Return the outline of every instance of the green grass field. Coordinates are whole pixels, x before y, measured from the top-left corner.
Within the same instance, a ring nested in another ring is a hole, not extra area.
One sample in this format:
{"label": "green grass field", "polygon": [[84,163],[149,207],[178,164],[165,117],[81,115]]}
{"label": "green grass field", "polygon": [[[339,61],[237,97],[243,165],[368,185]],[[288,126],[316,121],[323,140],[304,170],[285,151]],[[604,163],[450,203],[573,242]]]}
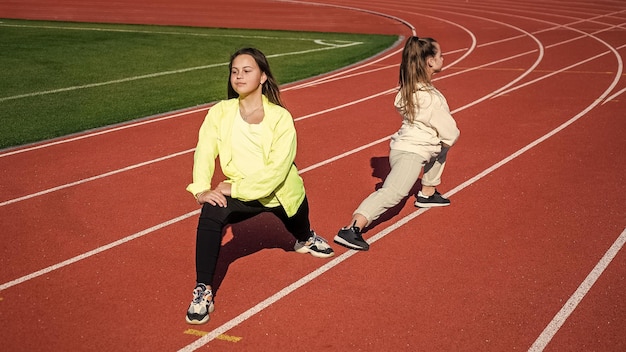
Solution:
{"label": "green grass field", "polygon": [[273,72],[280,84],[297,81],[347,66],[372,56],[388,48],[397,40],[397,36],[249,30],[53,22],[11,20],[1,19],[0,25],[0,149],[34,142],[95,128],[213,102],[225,98],[230,54],[241,47],[252,46],[260,49],[268,56]]}

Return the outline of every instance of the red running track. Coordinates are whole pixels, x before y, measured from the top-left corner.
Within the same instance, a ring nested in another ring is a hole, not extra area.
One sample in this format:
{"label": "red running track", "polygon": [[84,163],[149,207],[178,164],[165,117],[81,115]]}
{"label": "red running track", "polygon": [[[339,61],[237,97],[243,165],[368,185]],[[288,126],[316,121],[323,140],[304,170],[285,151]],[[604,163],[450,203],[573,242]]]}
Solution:
{"label": "red running track", "polygon": [[[210,6],[199,1],[91,2],[25,0],[0,2],[2,17],[18,18],[381,33],[429,35],[441,41],[447,66],[434,83],[445,93],[462,132],[458,145],[453,148],[441,189],[452,199],[452,207],[418,212],[409,198],[364,235],[373,244],[370,252],[354,252],[335,245],[336,257],[324,261],[292,252],[292,239],[275,219],[264,215],[231,228],[225,239],[215,311],[207,325],[189,326],[183,321],[194,280],[193,254],[198,207],[184,189],[190,179],[193,147],[207,107],[165,115],[100,131],[0,152],[0,232],[0,341],[6,351],[130,350],[327,351],[626,351],[626,279],[625,146],[626,81],[624,75],[626,4],[618,1],[450,2],[417,6],[413,1],[336,2],[340,7],[276,1],[213,1]],[[297,159],[307,186],[315,230],[329,239],[345,224],[354,208],[387,175],[388,136],[398,128],[399,120],[392,106],[401,44],[369,61],[335,74],[284,87],[284,97],[296,120],[300,147]]]}

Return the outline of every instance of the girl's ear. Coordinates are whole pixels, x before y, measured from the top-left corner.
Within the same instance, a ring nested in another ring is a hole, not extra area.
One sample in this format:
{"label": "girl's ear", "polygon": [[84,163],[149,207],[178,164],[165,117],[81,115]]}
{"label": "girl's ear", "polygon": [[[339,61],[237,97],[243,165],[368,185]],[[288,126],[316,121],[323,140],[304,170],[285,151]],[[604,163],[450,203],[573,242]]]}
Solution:
{"label": "girl's ear", "polygon": [[262,86],[267,80],[267,76],[264,71],[261,76],[260,83]]}
{"label": "girl's ear", "polygon": [[434,58],[432,57],[428,57],[427,59],[427,63],[429,67],[433,67],[434,63]]}

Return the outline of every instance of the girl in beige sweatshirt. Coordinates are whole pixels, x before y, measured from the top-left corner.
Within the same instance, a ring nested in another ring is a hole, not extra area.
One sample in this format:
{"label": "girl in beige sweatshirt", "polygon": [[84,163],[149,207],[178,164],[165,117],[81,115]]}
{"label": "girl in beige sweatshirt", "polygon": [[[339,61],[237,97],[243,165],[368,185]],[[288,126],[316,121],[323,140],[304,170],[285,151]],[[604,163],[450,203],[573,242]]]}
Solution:
{"label": "girl in beige sweatshirt", "polygon": [[438,207],[450,205],[450,201],[439,193],[435,188],[440,184],[449,148],[455,144],[460,134],[455,121],[451,114],[445,97],[433,86],[431,81],[433,74],[440,72],[443,66],[443,58],[440,46],[433,38],[419,38],[414,36],[407,39],[402,55],[399,78],[400,86],[394,104],[402,118],[402,126],[391,138],[389,159],[391,170],[382,187],[367,197],[354,212],[349,225],[340,229],[333,241],[349,248],[359,250],[369,250],[369,244],[363,239],[361,231],[388,210],[401,202],[409,193],[417,181],[423,169],[422,188],[419,192],[415,204],[419,207]]}

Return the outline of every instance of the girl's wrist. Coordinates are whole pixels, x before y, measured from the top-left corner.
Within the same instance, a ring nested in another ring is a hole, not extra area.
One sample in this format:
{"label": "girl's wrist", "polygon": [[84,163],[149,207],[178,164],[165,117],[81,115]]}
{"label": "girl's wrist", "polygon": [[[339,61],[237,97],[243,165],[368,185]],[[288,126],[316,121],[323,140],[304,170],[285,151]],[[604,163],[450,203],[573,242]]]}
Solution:
{"label": "girl's wrist", "polygon": [[207,192],[206,190],[199,192],[194,195],[195,198],[198,202],[199,200],[199,199],[203,194]]}

